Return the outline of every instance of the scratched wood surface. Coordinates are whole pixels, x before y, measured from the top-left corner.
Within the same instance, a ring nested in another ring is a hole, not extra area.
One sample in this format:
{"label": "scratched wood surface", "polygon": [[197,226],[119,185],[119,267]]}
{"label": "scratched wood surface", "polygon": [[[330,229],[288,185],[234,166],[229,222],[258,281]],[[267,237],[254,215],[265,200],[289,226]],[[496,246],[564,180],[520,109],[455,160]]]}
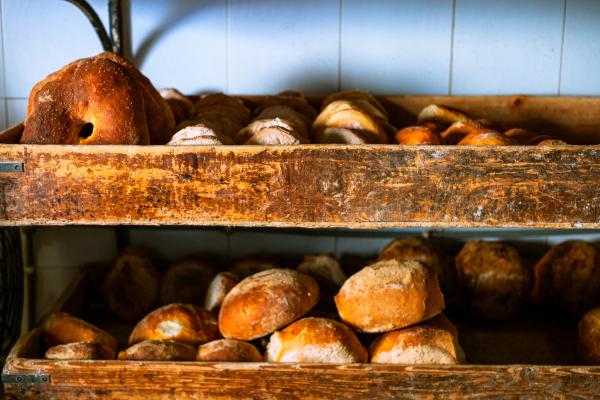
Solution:
{"label": "scratched wood surface", "polygon": [[[251,146],[185,147],[155,146],[46,146],[3,144],[0,148],[0,161],[24,162],[25,173],[0,173],[0,225],[50,225],[73,224],[102,225],[121,224],[144,225],[208,225],[369,228],[415,226],[442,227],[496,227],[599,228],[600,222],[600,146],[535,147],[381,146],[310,145],[279,147]],[[416,113],[427,103],[441,103],[464,109],[478,117],[487,117],[507,127],[524,126],[563,137],[572,143],[600,143],[600,98],[573,97],[569,98],[513,96],[464,97],[390,96],[381,99],[398,126],[414,122]],[[247,99],[252,105],[261,101],[262,97]],[[4,136],[12,138],[17,136],[14,129]]]}

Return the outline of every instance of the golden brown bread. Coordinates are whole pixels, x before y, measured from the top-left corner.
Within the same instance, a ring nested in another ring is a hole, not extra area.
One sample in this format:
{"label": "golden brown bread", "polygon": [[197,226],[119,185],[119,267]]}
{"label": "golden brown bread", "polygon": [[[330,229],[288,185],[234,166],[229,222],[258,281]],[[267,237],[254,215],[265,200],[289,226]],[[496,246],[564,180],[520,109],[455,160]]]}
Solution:
{"label": "golden brown bread", "polygon": [[[553,139],[545,137],[544,136],[542,140],[538,140],[537,145],[540,146],[561,146],[568,145],[568,143],[558,139]],[[540,137],[539,137],[535,139],[540,139]]]}
{"label": "golden brown bread", "polygon": [[196,356],[197,349],[193,346],[172,340],[146,340],[135,344],[123,351],[119,351],[118,358],[120,360],[153,361],[194,361]]}
{"label": "golden brown bread", "polygon": [[504,134],[512,139],[521,145],[528,145],[535,144],[531,142],[540,135],[536,133],[525,129],[517,128],[513,128],[504,132]]}
{"label": "golden brown bread", "polygon": [[465,113],[447,106],[432,104],[423,108],[419,114],[416,123],[420,125],[425,122],[434,122],[444,126],[448,126],[455,122],[468,119],[470,118]]}
{"label": "golden brown bread", "polygon": [[143,89],[129,70],[113,60],[98,56],[78,60],[50,75],[34,86],[30,94],[24,130],[20,142],[26,144],[150,144],[150,139],[148,119],[149,115],[145,111]]}
{"label": "golden brown bread", "polygon": [[490,319],[502,319],[511,317],[519,311],[526,300],[530,284],[530,274],[518,252],[514,247],[499,242],[468,241],[455,258],[456,276],[467,308],[471,313],[481,318]]}
{"label": "golden brown bread", "polygon": [[203,306],[207,290],[211,281],[216,274],[216,270],[209,263],[197,258],[187,258],[169,266],[162,276],[160,297],[161,304],[180,303],[195,304],[193,305]]}
{"label": "golden brown bread", "polygon": [[535,282],[533,292],[533,296],[536,301],[556,305],[573,316],[577,317],[589,310],[600,305],[600,254],[595,246],[587,242],[579,240],[573,240],[561,243],[551,248],[538,262],[535,267]]}
{"label": "golden brown bread", "polygon": [[444,144],[449,145],[454,145],[460,142],[464,138],[470,134],[476,132],[480,132],[486,130],[483,125],[476,121],[468,119],[463,119],[465,120],[460,120],[453,123],[444,130],[440,135],[442,140]]}
{"label": "golden brown bread", "polygon": [[226,295],[239,281],[236,275],[229,272],[219,272],[210,283],[206,293],[204,304],[204,308],[211,312],[216,312],[220,307]]}
{"label": "golden brown bread", "polygon": [[117,348],[117,341],[113,336],[101,329],[85,321],[64,312],[58,312],[52,314],[46,318],[42,325],[42,331],[51,346],[76,342],[88,342],[101,344],[114,352]]}
{"label": "golden brown bread", "polygon": [[173,303],[159,308],[147,315],[137,323],[130,335],[129,340],[130,345],[146,340],[173,340],[192,345],[196,345],[216,339],[219,335],[216,318],[208,311],[202,308],[189,304]]}
{"label": "golden brown bread", "polygon": [[578,353],[580,360],[588,364],[600,364],[600,308],[594,308],[583,315],[578,324]]}
{"label": "golden brown bread", "polygon": [[397,131],[395,135],[396,142],[399,144],[412,145],[441,145],[441,140],[439,134],[435,131],[429,128],[420,126],[412,126],[403,128]]}
{"label": "golden brown bread", "polygon": [[83,341],[81,342],[74,342],[57,345],[49,348],[45,354],[45,358],[55,360],[108,360],[115,359],[116,351],[100,343],[88,342]]}
{"label": "golden brown bread", "polygon": [[328,253],[317,255],[310,255],[304,256],[303,261],[298,265],[297,270],[313,277],[320,283],[321,282],[339,288],[347,278],[345,274],[342,270],[339,263],[333,254]]}
{"label": "golden brown bread", "polygon": [[210,361],[233,362],[259,362],[263,361],[263,357],[254,345],[246,342],[232,339],[220,339],[203,344],[199,347],[196,358],[197,361]]}
{"label": "golden brown bread", "polygon": [[452,335],[449,331],[429,325],[422,325],[418,326],[413,326],[398,330],[386,333],[376,339],[369,348],[370,362],[375,363],[408,364],[458,364],[458,353],[456,347],[457,343]]}
{"label": "golden brown bread", "polygon": [[176,89],[172,88],[164,88],[159,90],[160,95],[164,98],[173,113],[175,124],[178,124],[190,117],[194,104],[188,97],[184,95]]}
{"label": "golden brown bread", "polygon": [[330,319],[309,317],[296,321],[280,331],[273,333],[267,346],[266,357],[267,362],[294,362],[317,363],[363,363],[367,361],[368,355],[366,350],[349,327],[342,323]]}
{"label": "golden brown bread", "polygon": [[120,318],[126,320],[135,320],[140,318],[153,308],[158,300],[160,284],[160,276],[150,260],[144,253],[131,249],[127,249],[119,254],[114,261],[102,284],[102,293],[109,309]]}
{"label": "golden brown bread", "polygon": [[408,326],[430,318],[441,312],[444,308],[444,300],[438,284],[437,275],[432,269],[415,260],[408,260],[400,261],[392,259],[383,261],[367,266],[346,280],[339,292],[335,297],[335,302],[340,316],[343,321],[355,329],[364,332],[384,332]]}
{"label": "golden brown bread", "polygon": [[219,329],[225,338],[245,340],[251,340],[265,336],[301,317],[317,304],[319,297],[319,288],[314,279],[307,275],[294,270],[286,269],[272,269],[257,273],[244,279],[227,294],[221,306],[219,316]]}
{"label": "golden brown bread", "polygon": [[475,146],[504,146],[517,145],[517,142],[505,135],[499,132],[490,130],[482,130],[478,131],[475,131],[469,134],[460,140],[456,145]]}
{"label": "golden brown bread", "polygon": [[322,109],[331,103],[338,100],[355,101],[365,101],[369,103],[378,110],[378,113],[382,115],[386,120],[389,117],[387,112],[380,102],[374,97],[366,91],[360,90],[348,90],[334,93],[329,95],[323,100],[322,105]]}
{"label": "golden brown bread", "polygon": [[231,267],[228,271],[237,276],[237,277],[241,279],[245,278],[258,272],[264,271],[269,269],[280,268],[279,264],[272,259],[268,257],[256,255],[250,255],[239,258]]}

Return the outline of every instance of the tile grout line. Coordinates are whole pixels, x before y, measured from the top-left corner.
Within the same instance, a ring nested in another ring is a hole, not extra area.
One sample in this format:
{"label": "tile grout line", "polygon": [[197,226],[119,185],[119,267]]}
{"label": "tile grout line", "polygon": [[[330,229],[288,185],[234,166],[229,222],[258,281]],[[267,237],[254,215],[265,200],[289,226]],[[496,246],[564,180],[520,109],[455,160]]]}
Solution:
{"label": "tile grout line", "polygon": [[4,47],[5,38],[4,9],[5,2],[2,0],[0,0],[0,32],[1,40],[0,40],[2,60],[2,77],[0,77],[2,80],[4,89],[4,93],[2,93],[4,114],[4,125],[1,129],[6,129],[10,127],[8,111],[7,83],[6,74],[6,69],[5,46]]}
{"label": "tile grout line", "polygon": [[456,4],[456,0],[452,0],[452,21],[451,25],[450,46],[449,72],[448,87],[448,95],[452,95],[452,90],[453,60],[454,46],[455,26]]}
{"label": "tile grout line", "polygon": [[338,91],[342,90],[342,44],[343,22],[343,0],[339,0],[339,14],[338,37]]}
{"label": "tile grout line", "polygon": [[226,91],[227,94],[230,95],[230,35],[230,6],[231,8],[230,1],[232,0],[225,0],[226,8],[225,22],[226,30],[226,48],[225,59],[226,65],[225,69]]}
{"label": "tile grout line", "polygon": [[562,77],[563,63],[564,51],[564,47],[566,32],[567,8],[567,4],[568,0],[563,0],[564,4],[563,9],[563,17],[562,30],[561,43],[560,52],[559,67],[558,80],[557,95],[560,96],[561,94]]}

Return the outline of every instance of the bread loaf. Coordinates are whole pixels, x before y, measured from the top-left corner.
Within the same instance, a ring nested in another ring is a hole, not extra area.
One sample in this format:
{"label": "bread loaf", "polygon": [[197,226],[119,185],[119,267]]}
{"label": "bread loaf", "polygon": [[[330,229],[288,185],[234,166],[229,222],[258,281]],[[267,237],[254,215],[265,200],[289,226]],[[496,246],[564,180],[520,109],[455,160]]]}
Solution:
{"label": "bread loaf", "polygon": [[284,329],[275,333],[271,336],[267,347],[266,358],[270,362],[294,362],[317,363],[359,363],[367,361],[367,352],[352,330],[342,323],[330,319],[308,317],[295,322]]}
{"label": "bread loaf", "polygon": [[212,279],[216,275],[216,271],[209,263],[197,258],[188,258],[173,264],[167,269],[163,275],[161,285],[161,304],[180,303],[192,304],[202,306],[207,292],[208,287]]}
{"label": "bread loaf", "polygon": [[243,341],[228,339],[220,339],[203,344],[199,347],[196,359],[198,361],[211,361],[234,362],[259,362],[263,361],[263,357],[254,345]]}
{"label": "bread loaf", "polygon": [[467,136],[473,133],[482,132],[487,130],[482,124],[477,121],[469,119],[464,119],[455,122],[448,126],[441,134],[441,138],[443,143],[447,145],[454,145],[458,143]]}
{"label": "bread loaf", "polygon": [[219,327],[223,336],[230,339],[251,340],[265,336],[303,316],[307,312],[319,301],[319,287],[313,278],[300,272],[288,269],[272,269],[257,273],[243,280],[232,289],[226,296],[221,306],[219,316]]}
{"label": "bread loaf", "polygon": [[45,354],[45,358],[55,360],[108,360],[115,359],[116,351],[100,343],[88,342],[71,342],[50,347]]}
{"label": "bread loaf", "polygon": [[160,285],[160,277],[149,258],[139,251],[128,249],[117,256],[109,272],[102,283],[102,293],[109,309],[120,318],[126,320],[135,320],[140,318],[152,309],[157,303]]}
{"label": "bread loaf", "polygon": [[217,322],[214,316],[208,311],[202,308],[189,304],[173,303],[159,308],[150,313],[137,323],[130,335],[129,340],[130,345],[146,340],[164,340],[168,339],[192,345],[196,345],[216,339],[219,336]]}
{"label": "bread loaf", "polygon": [[468,241],[463,247],[455,259],[456,276],[467,308],[472,314],[484,319],[502,319],[511,317],[519,311],[526,299],[530,284],[530,275],[518,252],[514,247],[499,242]]}
{"label": "bread loaf", "polygon": [[264,256],[250,255],[239,259],[233,264],[229,270],[229,272],[235,275],[239,278],[242,279],[259,272],[271,269],[280,268],[279,264],[270,258]]}
{"label": "bread loaf", "polygon": [[488,130],[482,130],[471,133],[458,142],[457,145],[476,146],[500,146],[517,145],[517,143],[507,136],[503,134],[496,131]]}
{"label": "bread loaf", "polygon": [[64,312],[58,312],[52,314],[45,319],[41,326],[43,334],[47,339],[50,345],[53,346],[76,342],[84,342],[97,343],[115,352],[117,349],[117,340],[107,332],[85,321]]}
{"label": "bread loaf", "polygon": [[204,303],[204,308],[212,312],[218,311],[226,295],[239,281],[236,275],[229,272],[220,272],[212,280],[207,290]]}
{"label": "bread loaf", "polygon": [[600,308],[594,308],[583,315],[578,325],[578,353],[580,360],[588,364],[600,364]]}
{"label": "bread loaf", "polygon": [[395,137],[397,143],[407,145],[441,145],[441,140],[439,134],[435,131],[429,128],[420,126],[412,126],[410,127],[406,127],[401,129],[396,132]]}
{"label": "bread loaf", "polygon": [[600,305],[600,254],[595,246],[587,242],[579,240],[573,240],[564,242],[551,248],[535,266],[535,281],[533,293],[534,299],[541,303],[556,305],[573,316],[578,317],[587,311]]}
{"label": "bread loaf", "polygon": [[175,123],[178,124],[185,120],[189,118],[191,113],[194,106],[191,100],[176,89],[172,88],[165,88],[159,90],[160,95],[165,99],[171,110],[174,116]]}
{"label": "bread loaf", "polygon": [[303,261],[298,265],[297,270],[301,272],[309,275],[316,279],[317,282],[339,288],[347,278],[345,274],[342,270],[339,263],[333,254],[329,253],[326,253],[314,256],[310,255],[304,256]]}
{"label": "bread loaf", "polygon": [[335,301],[339,314],[343,321],[359,331],[372,333],[389,331],[411,325],[430,318],[440,313],[444,308],[444,300],[438,284],[436,273],[418,261],[412,260],[398,261],[393,259],[378,262],[368,266],[348,278],[335,297]]}
{"label": "bread loaf", "polygon": [[417,124],[421,124],[427,122],[433,122],[438,123],[444,126],[448,126],[455,122],[470,119],[465,113],[447,106],[432,104],[423,108],[419,114],[417,120]]}
{"label": "bread loaf", "polygon": [[118,357],[119,360],[154,361],[194,361],[196,356],[197,349],[193,346],[172,340],[145,340],[131,346],[123,351],[119,352]]}

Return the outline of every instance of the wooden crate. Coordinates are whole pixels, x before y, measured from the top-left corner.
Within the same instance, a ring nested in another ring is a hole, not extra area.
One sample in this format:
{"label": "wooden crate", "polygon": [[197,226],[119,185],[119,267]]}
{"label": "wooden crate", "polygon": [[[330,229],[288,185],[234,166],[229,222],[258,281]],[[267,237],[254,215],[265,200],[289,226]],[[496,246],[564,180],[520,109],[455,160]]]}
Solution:
{"label": "wooden crate", "polygon": [[[38,399],[88,399],[103,398],[152,400],[176,397],[181,399],[224,398],[309,398],[332,399],[359,398],[379,399],[403,397],[453,397],[462,398],[499,397],[545,398],[554,396],[591,397],[600,393],[600,367],[580,366],[575,356],[576,322],[556,321],[556,315],[545,315],[538,310],[530,310],[515,320],[493,323],[485,323],[456,319],[460,341],[469,362],[465,365],[408,366],[364,364],[342,365],[314,364],[169,362],[97,361],[56,361],[41,359],[44,349],[39,330],[35,329],[21,338],[11,351],[3,371],[5,390],[9,398]],[[78,275],[59,300],[53,310],[63,310],[83,317],[113,333],[123,349],[133,324],[114,321],[98,301],[97,286],[101,279],[101,269],[93,268]]]}
{"label": "wooden crate", "polygon": [[[2,144],[0,148],[0,161],[23,163],[24,172],[0,172],[0,225],[50,225],[73,224],[100,225],[124,224],[141,225],[190,225],[378,228],[383,227],[497,227],[600,228],[600,145],[582,145],[551,147],[524,146],[514,147],[408,146],[391,145],[351,146],[344,145],[175,147],[165,146],[71,146]],[[600,98],[501,96],[475,97],[390,96],[380,98],[397,126],[414,123],[415,116],[424,105],[436,103],[458,107],[477,117],[487,117],[506,127],[519,126],[557,135],[574,144],[600,143]],[[0,135],[6,141],[16,141],[22,126]],[[260,102],[260,97],[247,98],[252,103]]]}

